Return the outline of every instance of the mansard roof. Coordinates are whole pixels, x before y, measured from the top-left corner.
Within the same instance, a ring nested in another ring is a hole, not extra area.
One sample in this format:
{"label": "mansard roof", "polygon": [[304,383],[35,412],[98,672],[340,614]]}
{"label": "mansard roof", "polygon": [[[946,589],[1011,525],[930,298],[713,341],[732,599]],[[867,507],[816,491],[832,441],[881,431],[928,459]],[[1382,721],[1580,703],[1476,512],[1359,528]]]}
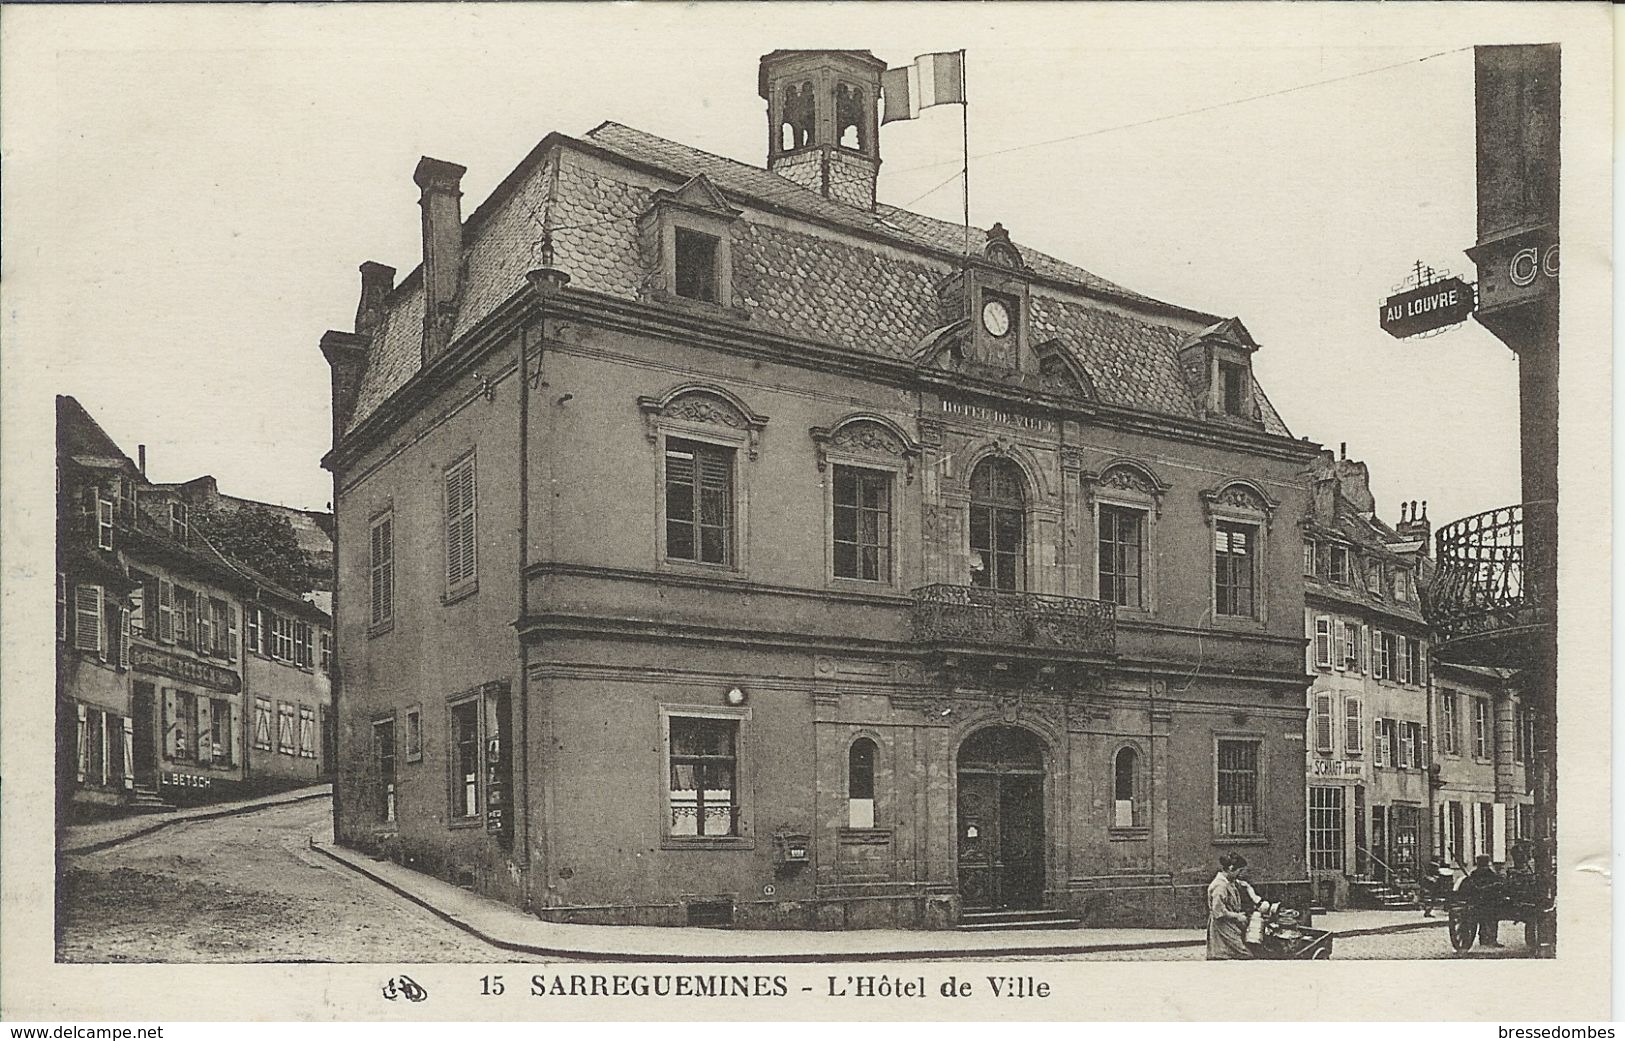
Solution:
{"label": "mansard roof", "polygon": [[[546,213],[557,266],[571,274],[571,288],[636,302],[644,277],[636,223],[660,192],[695,191],[694,179],[746,214],[733,225],[733,305],[748,316],[751,328],[814,340],[903,362],[941,325],[936,286],[959,265],[966,237],[965,227],[880,203],[871,211],[826,198],[766,169],[718,156],[610,121],[581,138],[547,137],[464,224],[465,283],[452,337],[454,342],[522,288],[526,271],[539,266],[540,214]],[[1142,295],[1028,246],[1016,246],[1032,281],[1031,316],[1034,343],[1056,339],[1070,351],[1102,402],[1194,421],[1204,415],[1180,372],[1177,353],[1182,342],[1222,319]],[[421,272],[412,272],[392,293],[373,341],[348,428],[356,428],[414,375],[420,366],[424,302]],[[1290,432],[1254,380],[1254,393],[1266,433],[1290,437]],[[988,231],[972,229],[973,243],[986,243]]]}

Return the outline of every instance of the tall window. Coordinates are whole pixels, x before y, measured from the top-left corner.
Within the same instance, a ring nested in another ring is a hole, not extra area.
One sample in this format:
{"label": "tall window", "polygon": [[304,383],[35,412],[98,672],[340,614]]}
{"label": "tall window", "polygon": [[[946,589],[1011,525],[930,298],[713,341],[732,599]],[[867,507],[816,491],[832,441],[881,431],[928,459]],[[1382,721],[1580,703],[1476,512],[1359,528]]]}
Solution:
{"label": "tall window", "polygon": [[391,513],[374,519],[371,525],[369,565],[370,571],[370,625],[381,626],[393,621],[393,525]]}
{"label": "tall window", "polygon": [[1334,739],[1333,731],[1332,698],[1330,694],[1318,694],[1315,699],[1314,732],[1315,750],[1328,754],[1332,752]]}
{"label": "tall window", "polygon": [[103,622],[103,591],[99,585],[81,584],[74,588],[74,646],[80,650],[105,653]]}
{"label": "tall window", "polygon": [[1332,619],[1328,616],[1316,616],[1315,620],[1314,643],[1314,663],[1316,667],[1324,669],[1332,667]]}
{"label": "tall window", "polygon": [[1303,545],[1303,575],[1314,578],[1318,573],[1317,567],[1318,559],[1318,543],[1313,540],[1306,540]]}
{"label": "tall window", "polygon": [[1374,649],[1375,666],[1373,671],[1378,679],[1391,680],[1395,678],[1396,663],[1398,656],[1398,637],[1394,633],[1380,630],[1376,633]]}
{"label": "tall window", "polygon": [[1490,735],[1490,718],[1489,703],[1485,698],[1471,697],[1473,717],[1472,723],[1473,733],[1473,753],[1476,759],[1490,759],[1491,740]]}
{"label": "tall window", "polygon": [[1458,755],[1460,747],[1459,695],[1454,691],[1446,690],[1441,693],[1440,734],[1441,747],[1444,754]]}
{"label": "tall window", "polygon": [[476,513],[476,482],[475,459],[471,456],[447,470],[445,477],[447,587],[448,594],[467,588],[477,578]]}
{"label": "tall window", "polygon": [[1516,752],[1516,762],[1526,762],[1533,760],[1535,743],[1535,717],[1530,709],[1520,706],[1517,711],[1516,722],[1517,731]]}
{"label": "tall window", "polygon": [[1344,788],[1335,786],[1312,786],[1309,790],[1309,838],[1310,870],[1335,871],[1342,869],[1344,862]]}
{"label": "tall window", "polygon": [[1099,544],[1098,551],[1101,599],[1123,606],[1138,608],[1144,607],[1143,570],[1143,552],[1145,512],[1136,509],[1102,504],[1099,513]]}
{"label": "tall window", "polygon": [[717,302],[718,292],[717,258],[719,242],[718,237],[678,226],[675,230],[675,291],[678,296],[706,302]]}
{"label": "tall window", "polygon": [[396,789],[395,720],[391,718],[374,721],[373,726],[373,755],[377,778],[374,794],[375,813],[378,821],[386,823],[395,822],[397,813]]}
{"label": "tall window", "polygon": [[1112,827],[1127,828],[1142,826],[1144,822],[1139,811],[1139,756],[1136,748],[1124,746],[1117,751],[1113,761],[1113,796]]}
{"label": "tall window", "polygon": [[1358,623],[1348,622],[1343,625],[1341,654],[1342,666],[1345,670],[1356,671],[1360,670],[1360,660],[1361,628]]}
{"label": "tall window", "polygon": [[1217,744],[1217,831],[1221,836],[1247,836],[1259,834],[1259,742],[1244,740],[1220,740]]}
{"label": "tall window", "polygon": [[407,762],[417,762],[422,760],[422,714],[420,706],[414,705],[406,709],[405,716],[405,746],[404,753]]}
{"label": "tall window", "polygon": [[712,445],[672,438],[667,441],[665,461],[666,517],[666,554],[668,559],[714,564],[731,563],[733,504],[732,498],[733,450]]}
{"label": "tall window", "polygon": [[189,526],[187,506],[184,502],[170,502],[170,529],[173,536],[183,543],[187,541]]}
{"label": "tall window", "polygon": [[321,672],[326,675],[331,675],[332,671],[331,661],[332,653],[332,636],[328,631],[322,630],[319,635],[319,667]]}
{"label": "tall window", "polygon": [[888,582],[891,574],[891,475],[887,472],[848,466],[834,466],[833,533],[834,574],[839,577]]}
{"label": "tall window", "polygon": [[1215,613],[1221,615],[1254,618],[1255,604],[1255,577],[1256,529],[1250,526],[1223,521],[1217,521],[1214,528],[1215,592]]}
{"label": "tall window", "polygon": [[292,703],[278,702],[278,753],[294,756],[298,755],[297,730],[297,717],[295,707]]}
{"label": "tall window", "polygon": [[267,699],[256,697],[254,701],[253,732],[253,744],[255,748],[270,751],[272,747],[272,703]]}
{"label": "tall window", "polygon": [[195,693],[188,691],[174,691],[173,696],[174,713],[169,723],[169,732],[172,737],[170,748],[170,759],[178,761],[196,761],[199,735],[197,725],[197,699]]}
{"label": "tall window", "polygon": [[736,749],[739,723],[733,719],[670,716],[668,720],[670,785],[669,834],[673,836],[732,836],[738,834]]}
{"label": "tall window", "polygon": [[978,464],[971,477],[970,527],[971,577],[975,586],[1000,590],[1020,590],[1025,585],[1025,517],[1023,484],[1019,470],[1010,461],[987,459]]}
{"label": "tall window", "polygon": [[113,550],[114,538],[114,520],[115,514],[113,500],[98,494],[97,503],[97,540],[99,548],[105,550]]}
{"label": "tall window", "polygon": [[216,698],[209,701],[210,746],[212,759],[216,765],[229,767],[233,764],[232,739],[234,733],[232,706],[229,700]]}
{"label": "tall window", "polygon": [[1346,697],[1344,702],[1345,714],[1345,753],[1349,755],[1361,755],[1363,751],[1363,737],[1364,733],[1362,700],[1358,697]]}
{"label": "tall window", "polygon": [[316,716],[315,711],[311,706],[300,705],[298,710],[299,714],[299,757],[317,759],[316,724]]}
{"label": "tall window", "polygon": [[465,818],[477,817],[479,812],[478,797],[480,764],[479,701],[467,700],[451,707],[451,739],[453,748],[452,817]]}
{"label": "tall window", "polygon": [[1342,545],[1333,545],[1330,549],[1330,559],[1329,576],[1332,582],[1342,584],[1348,584],[1350,580],[1350,556],[1348,548]]}
{"label": "tall window", "polygon": [[1422,645],[1419,639],[1408,637],[1404,639],[1403,682],[1415,685],[1424,683]]}
{"label": "tall window", "polygon": [[875,779],[876,747],[875,742],[868,738],[859,738],[849,749],[848,794],[848,827],[868,829],[875,827]]}

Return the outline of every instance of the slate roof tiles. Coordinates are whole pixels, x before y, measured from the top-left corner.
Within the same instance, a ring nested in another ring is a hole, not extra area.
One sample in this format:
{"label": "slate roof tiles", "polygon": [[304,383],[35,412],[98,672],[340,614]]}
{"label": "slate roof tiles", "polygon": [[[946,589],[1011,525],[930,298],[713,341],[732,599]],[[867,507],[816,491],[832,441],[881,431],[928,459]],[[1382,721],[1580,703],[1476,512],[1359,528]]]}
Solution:
{"label": "slate roof tiles", "polygon": [[[610,122],[587,134],[589,144],[685,180],[701,173],[748,214],[733,226],[735,302],[749,314],[752,326],[904,360],[939,323],[936,283],[949,273],[964,243],[964,227],[881,204],[872,212],[823,197],[775,174]],[[571,274],[571,287],[636,301],[643,276],[636,221],[652,201],[648,172],[628,172],[622,180],[603,159],[588,159],[566,146],[535,164],[501,201],[465,224],[463,292],[452,340],[466,333],[524,285],[524,273],[536,266],[544,221],[552,230],[556,265]],[[1105,401],[1181,417],[1200,414],[1177,365],[1177,346],[1192,333],[1194,321],[1122,314],[1122,308],[1165,306],[1062,261],[1025,248],[1022,259],[1036,275],[1082,287],[1071,297],[1038,285],[1032,296],[1034,342],[1058,337],[1075,352]],[[386,315],[377,330],[350,423],[353,430],[419,369],[424,305],[421,278],[410,277],[391,295]],[[799,230],[750,218],[749,209],[762,204],[888,240],[890,247],[836,234],[810,224]],[[1289,434],[1261,391],[1256,392],[1266,431]],[[1116,297],[1116,304],[1100,304],[1084,296],[1090,291]],[[985,232],[973,230],[973,242],[986,242]]]}

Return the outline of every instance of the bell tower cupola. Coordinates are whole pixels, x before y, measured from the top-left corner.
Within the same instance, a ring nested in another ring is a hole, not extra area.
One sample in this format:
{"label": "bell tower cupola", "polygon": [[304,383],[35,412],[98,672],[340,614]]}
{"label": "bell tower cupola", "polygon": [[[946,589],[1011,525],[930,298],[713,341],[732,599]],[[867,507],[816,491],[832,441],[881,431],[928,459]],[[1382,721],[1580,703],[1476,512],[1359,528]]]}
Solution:
{"label": "bell tower cupola", "polygon": [[760,58],[758,91],[767,104],[769,136],[768,169],[826,197],[865,209],[873,209],[880,157],[878,144],[880,83],[886,64],[865,50],[777,50]]}

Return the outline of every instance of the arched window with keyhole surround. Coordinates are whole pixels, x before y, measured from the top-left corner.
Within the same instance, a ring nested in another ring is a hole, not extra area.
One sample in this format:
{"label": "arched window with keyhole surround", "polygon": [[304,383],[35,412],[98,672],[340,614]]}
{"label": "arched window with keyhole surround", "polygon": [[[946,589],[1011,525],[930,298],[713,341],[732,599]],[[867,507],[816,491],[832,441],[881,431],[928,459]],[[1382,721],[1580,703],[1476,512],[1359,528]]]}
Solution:
{"label": "arched window with keyhole surround", "polygon": [[877,756],[877,744],[869,737],[860,737],[850,746],[848,760],[848,827],[856,829],[871,829],[875,827],[875,772]]}

